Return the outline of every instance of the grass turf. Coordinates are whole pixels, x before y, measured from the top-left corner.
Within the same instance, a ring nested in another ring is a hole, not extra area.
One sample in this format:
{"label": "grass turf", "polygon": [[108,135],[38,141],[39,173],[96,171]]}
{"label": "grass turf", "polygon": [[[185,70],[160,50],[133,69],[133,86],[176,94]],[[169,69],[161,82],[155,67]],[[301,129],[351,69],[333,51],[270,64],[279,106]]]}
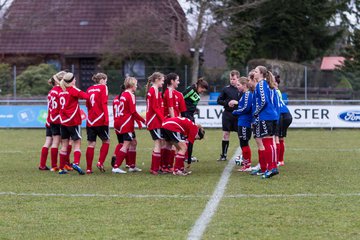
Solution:
{"label": "grass turf", "polygon": [[[132,239],[184,239],[203,210],[219,179],[226,162],[216,162],[220,150],[222,134],[220,130],[207,130],[206,140],[195,143],[195,155],[201,161],[192,165],[193,174],[187,177],[163,176],[153,176],[148,173],[150,163],[152,142],[148,131],[137,131],[138,143],[138,164],[145,172],[122,175],[111,175],[108,156],[106,173],[101,173],[95,169],[92,175],[80,176],[75,172],[65,176],[37,170],[39,156],[44,137],[44,130],[0,130],[0,183],[1,200],[0,209],[0,239],[113,239],[117,238]],[[357,215],[360,210],[360,195],[349,196],[340,194],[359,194],[359,168],[356,163],[359,153],[359,130],[297,130],[291,129],[287,140],[286,165],[280,169],[280,175],[268,180],[233,171],[224,197],[205,234],[203,239],[257,239],[267,237],[278,239],[358,239],[360,226]],[[235,134],[232,134],[229,156],[233,154],[238,144]],[[8,192],[31,194],[65,194],[51,196],[11,195]],[[85,155],[86,143],[83,142],[81,167],[85,167]],[[253,140],[250,141],[255,161],[257,157]],[[70,196],[70,194],[98,194],[93,196]],[[115,144],[111,144],[109,155],[113,152]],[[252,194],[265,195],[258,198]],[[231,197],[240,194],[245,194],[240,197]],[[306,194],[319,194],[314,196],[306,196]],[[284,194],[276,197],[272,194]],[[292,195],[301,193],[305,196]]]}

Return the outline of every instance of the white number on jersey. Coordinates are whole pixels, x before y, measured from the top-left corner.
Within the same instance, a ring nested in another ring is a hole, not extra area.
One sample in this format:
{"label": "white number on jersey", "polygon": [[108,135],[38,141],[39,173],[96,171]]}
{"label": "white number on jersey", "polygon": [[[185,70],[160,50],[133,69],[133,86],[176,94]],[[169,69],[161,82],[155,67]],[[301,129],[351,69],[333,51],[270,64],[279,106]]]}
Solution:
{"label": "white number on jersey", "polygon": [[61,106],[61,110],[62,108],[63,110],[66,103],[66,101],[65,97],[60,97],[59,101]]}

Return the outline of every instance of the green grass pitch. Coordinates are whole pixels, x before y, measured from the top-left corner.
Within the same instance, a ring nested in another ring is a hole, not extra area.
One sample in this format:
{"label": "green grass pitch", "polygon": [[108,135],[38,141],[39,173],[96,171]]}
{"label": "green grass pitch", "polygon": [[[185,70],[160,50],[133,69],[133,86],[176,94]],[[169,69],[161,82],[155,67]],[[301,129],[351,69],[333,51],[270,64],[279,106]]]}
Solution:
{"label": "green grass pitch", "polygon": [[[153,176],[148,173],[151,157],[152,142],[149,133],[144,130],[137,131],[138,145],[137,163],[144,171],[140,173],[117,175],[111,173],[109,160],[115,146],[116,136],[112,134],[112,142],[105,166],[107,171],[101,174],[94,166],[94,174],[81,176],[74,172],[68,175],[61,175],[37,170],[41,148],[44,142],[45,130],[28,130],[0,129],[0,239],[186,239],[191,228],[204,209],[214,190],[227,163],[216,161],[220,152],[222,134],[220,130],[207,130],[205,139],[195,143],[194,155],[201,161],[192,165],[193,174],[185,177],[167,175]],[[266,180],[233,170],[223,198],[202,239],[360,239],[360,153],[360,131],[356,129],[346,130],[304,130],[290,129],[286,141],[285,166],[280,168],[280,175]],[[229,153],[232,157],[238,145],[236,135],[232,132]],[[85,158],[86,142],[82,144],[82,158],[81,167],[85,168]],[[253,161],[257,163],[257,152],[252,139]],[[94,165],[98,156],[96,153]]]}

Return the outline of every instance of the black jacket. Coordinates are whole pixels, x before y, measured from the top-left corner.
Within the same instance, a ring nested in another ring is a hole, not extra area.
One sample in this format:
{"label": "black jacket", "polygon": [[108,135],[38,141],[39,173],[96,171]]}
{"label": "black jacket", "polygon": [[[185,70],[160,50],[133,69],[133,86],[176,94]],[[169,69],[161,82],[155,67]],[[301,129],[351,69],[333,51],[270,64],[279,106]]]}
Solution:
{"label": "black jacket", "polygon": [[237,109],[237,105],[231,108],[228,104],[231,100],[234,100],[239,101],[240,97],[241,99],[242,94],[237,88],[231,85],[225,86],[218,98],[217,101],[218,104],[224,106],[224,109],[227,111],[233,112],[232,111]]}

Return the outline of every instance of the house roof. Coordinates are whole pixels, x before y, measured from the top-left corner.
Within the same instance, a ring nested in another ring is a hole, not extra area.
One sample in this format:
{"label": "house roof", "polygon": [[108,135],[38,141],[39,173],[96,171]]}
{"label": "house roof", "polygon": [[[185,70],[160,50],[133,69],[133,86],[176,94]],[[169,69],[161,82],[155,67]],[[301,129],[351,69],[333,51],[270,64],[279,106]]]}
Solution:
{"label": "house roof", "polygon": [[321,64],[320,70],[334,70],[340,66],[342,66],[344,62],[345,58],[344,57],[336,56],[326,56],[328,57],[323,57]]}
{"label": "house roof", "polygon": [[[99,1],[91,0],[14,0],[12,4],[5,15],[5,19],[3,23],[0,35],[0,53],[5,54],[61,54],[70,55],[85,54],[89,55],[102,53],[104,46],[107,42],[115,33],[114,23],[126,21],[129,15],[140,16],[144,13],[143,9],[150,9],[158,14],[168,14],[168,9],[164,8],[164,4],[168,4],[169,0],[103,0]],[[173,7],[182,20],[185,21],[185,15],[177,0],[171,0]]]}

